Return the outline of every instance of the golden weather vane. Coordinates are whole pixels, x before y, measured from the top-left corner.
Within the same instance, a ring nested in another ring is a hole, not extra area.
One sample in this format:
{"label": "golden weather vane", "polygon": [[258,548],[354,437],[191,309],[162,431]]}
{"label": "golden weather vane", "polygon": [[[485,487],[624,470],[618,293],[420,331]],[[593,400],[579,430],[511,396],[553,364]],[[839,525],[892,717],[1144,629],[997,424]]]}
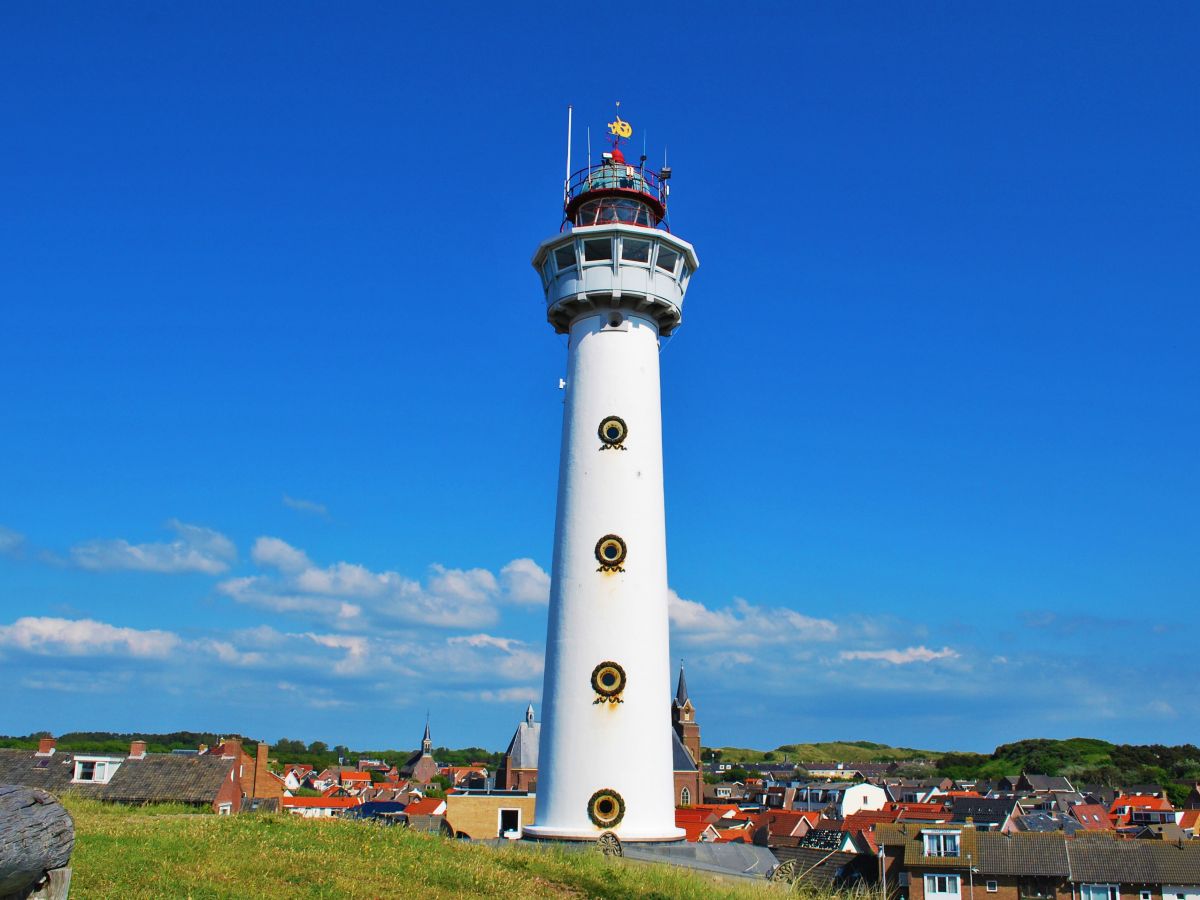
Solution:
{"label": "golden weather vane", "polygon": [[612,135],[618,139],[631,137],[632,132],[632,128],[631,124],[621,119],[619,112],[619,100],[616,105],[618,111],[614,122],[608,123],[608,127]]}

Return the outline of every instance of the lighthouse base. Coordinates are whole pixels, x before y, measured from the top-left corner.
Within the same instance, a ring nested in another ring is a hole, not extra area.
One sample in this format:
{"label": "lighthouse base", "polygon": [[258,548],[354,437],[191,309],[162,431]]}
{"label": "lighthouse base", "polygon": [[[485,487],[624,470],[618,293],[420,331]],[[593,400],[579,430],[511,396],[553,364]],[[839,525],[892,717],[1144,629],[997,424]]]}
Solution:
{"label": "lighthouse base", "polygon": [[[551,826],[530,825],[523,828],[522,837],[529,840],[540,841],[555,841],[594,842],[607,830],[600,830],[594,827],[582,828],[562,828]],[[682,829],[672,827],[670,828],[643,831],[622,829],[610,829],[623,842],[654,842],[659,843],[684,841],[686,832]]]}

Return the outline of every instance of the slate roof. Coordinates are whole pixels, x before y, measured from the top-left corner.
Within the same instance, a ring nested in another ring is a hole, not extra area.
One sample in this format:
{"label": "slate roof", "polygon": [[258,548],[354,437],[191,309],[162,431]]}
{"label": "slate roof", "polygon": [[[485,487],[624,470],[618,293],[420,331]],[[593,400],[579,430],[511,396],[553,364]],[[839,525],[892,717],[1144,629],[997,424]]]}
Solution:
{"label": "slate roof", "polygon": [[677,772],[693,772],[697,771],[697,767],[690,754],[682,743],[676,731],[672,727],[671,731],[673,747],[673,770]]}
{"label": "slate roof", "polygon": [[680,666],[679,676],[676,694],[674,700],[676,706],[681,707],[685,705],[690,698],[689,697],[683,666]]}
{"label": "slate roof", "polygon": [[976,835],[977,866],[979,873],[987,875],[1038,876],[1052,876],[1067,877],[1069,870],[1065,835],[1060,832],[1043,833],[1039,832],[1021,833],[1009,835],[996,832],[981,832]]}
{"label": "slate roof", "polygon": [[771,850],[781,862],[794,861],[797,873],[796,883],[808,883],[828,887],[842,882],[857,859],[856,854],[848,852],[830,852],[826,850],[807,847],[778,847]]}
{"label": "slate roof", "polygon": [[1173,842],[1153,840],[1131,840],[1115,839],[1112,835],[1082,833],[1068,843],[1068,853],[1071,879],[1076,882],[1101,883],[1200,885],[1200,843],[1190,841],[1179,844]]}
{"label": "slate roof", "polygon": [[[217,756],[186,756],[168,753],[151,753],[140,759],[123,759],[108,784],[72,783],[75,753],[58,752],[48,757],[40,757],[33,751],[0,749],[0,782],[42,788],[56,794],[68,792],[105,801],[131,803],[172,802],[195,804],[210,804],[238,761]],[[94,754],[118,759],[118,754]]]}
{"label": "slate roof", "polygon": [[1028,786],[1028,789],[1040,792],[1071,792],[1075,790],[1068,778],[1061,776],[1053,776],[1030,774],[1023,774],[1018,782],[1018,787]]}
{"label": "slate roof", "polygon": [[511,758],[510,767],[514,769],[538,769],[541,722],[530,722],[528,717],[520,722],[505,753]]}
{"label": "slate roof", "polygon": [[1014,809],[1015,803],[1012,799],[994,798],[953,797],[951,801],[950,812],[951,819],[956,822],[965,822],[969,816],[976,825],[1002,825]]}

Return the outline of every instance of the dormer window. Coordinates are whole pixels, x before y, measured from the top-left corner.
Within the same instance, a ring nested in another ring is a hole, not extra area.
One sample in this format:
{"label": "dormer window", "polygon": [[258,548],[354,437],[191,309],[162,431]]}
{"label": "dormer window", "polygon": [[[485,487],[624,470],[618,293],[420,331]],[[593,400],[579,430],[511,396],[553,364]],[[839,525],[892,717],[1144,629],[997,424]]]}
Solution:
{"label": "dormer window", "polygon": [[924,851],[926,856],[951,857],[960,857],[960,832],[940,831],[927,831],[923,833]]}
{"label": "dormer window", "polygon": [[105,757],[83,757],[75,756],[74,761],[74,771],[72,781],[78,783],[92,783],[107,784],[120,766],[121,761]]}

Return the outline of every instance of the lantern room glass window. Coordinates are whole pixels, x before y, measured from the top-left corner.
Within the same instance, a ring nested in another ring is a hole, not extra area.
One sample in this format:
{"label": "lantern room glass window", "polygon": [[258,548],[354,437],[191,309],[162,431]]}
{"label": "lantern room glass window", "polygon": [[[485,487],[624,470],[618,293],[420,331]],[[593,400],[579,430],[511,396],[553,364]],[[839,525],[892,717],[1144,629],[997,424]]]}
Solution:
{"label": "lantern room glass window", "polygon": [[555,265],[559,273],[576,265],[576,261],[575,248],[573,243],[556,248],[554,252]]}
{"label": "lantern room glass window", "polygon": [[680,257],[678,252],[666,246],[660,246],[656,261],[656,267],[673,275]]}
{"label": "lantern room glass window", "polygon": [[583,253],[585,262],[610,262],[613,257],[612,238],[604,238],[583,240]]}
{"label": "lantern room glass window", "polygon": [[607,224],[627,224],[653,228],[655,220],[649,207],[636,199],[615,197],[603,197],[583,203],[576,212],[574,222],[575,226],[587,226]]}
{"label": "lantern room glass window", "polygon": [[622,241],[621,260],[629,262],[649,264],[651,249],[652,245],[650,241],[636,239],[625,237]]}

